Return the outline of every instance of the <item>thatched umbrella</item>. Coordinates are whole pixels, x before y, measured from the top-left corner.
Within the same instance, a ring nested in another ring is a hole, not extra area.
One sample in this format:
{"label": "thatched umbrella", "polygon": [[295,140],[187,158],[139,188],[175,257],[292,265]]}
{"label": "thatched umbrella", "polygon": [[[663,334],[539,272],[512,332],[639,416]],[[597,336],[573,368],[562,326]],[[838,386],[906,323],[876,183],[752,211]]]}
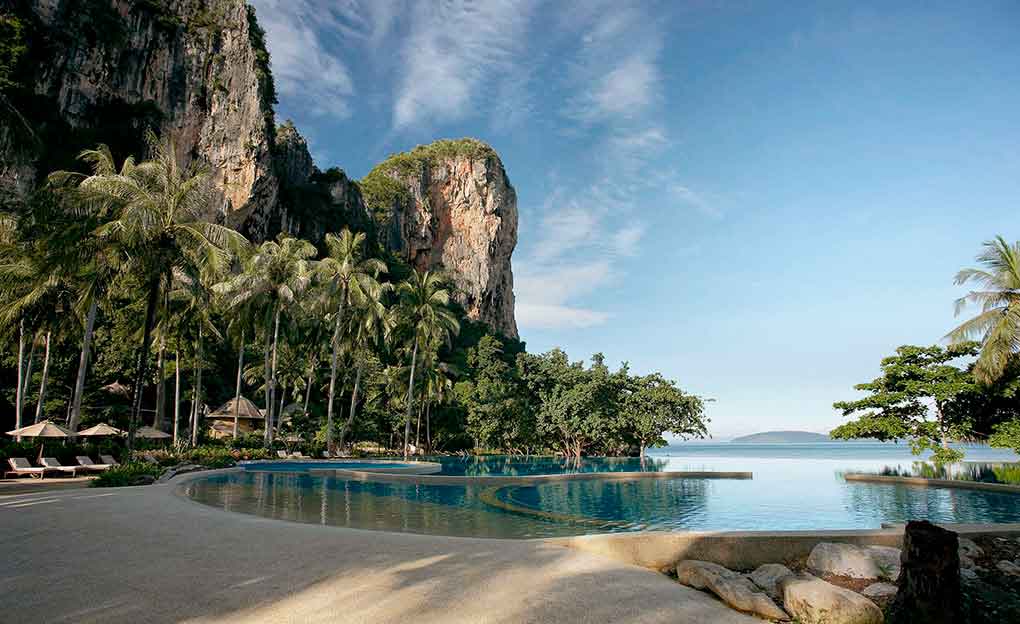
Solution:
{"label": "thatched umbrella", "polygon": [[[74,432],[58,425],[49,420],[46,420],[39,423],[6,432],[9,435],[15,436],[18,441],[24,437],[41,438],[45,440],[47,438],[66,438],[74,436]],[[44,442],[40,445],[39,456],[41,458],[43,454],[44,446]]]}
{"label": "thatched umbrella", "polygon": [[105,423],[101,423],[90,428],[78,432],[77,435],[84,437],[94,437],[117,436],[124,435],[125,431],[120,430]]}
{"label": "thatched umbrella", "polygon": [[150,426],[144,426],[137,429],[135,433],[136,438],[155,439],[167,439],[172,437],[171,435],[156,429]]}
{"label": "thatched umbrella", "polygon": [[75,433],[48,420],[14,430],[6,432],[9,435],[20,437],[49,438],[60,438],[73,437]]}

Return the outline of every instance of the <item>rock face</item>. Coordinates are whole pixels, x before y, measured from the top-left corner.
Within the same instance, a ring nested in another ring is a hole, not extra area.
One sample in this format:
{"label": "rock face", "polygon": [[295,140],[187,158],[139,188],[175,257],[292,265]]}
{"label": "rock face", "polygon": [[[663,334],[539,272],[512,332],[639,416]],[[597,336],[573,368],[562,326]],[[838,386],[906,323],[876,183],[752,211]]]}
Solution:
{"label": "rock face", "polygon": [[440,141],[387,160],[359,185],[335,167],[322,172],[315,167],[305,141],[290,122],[276,127],[273,109],[276,99],[263,32],[246,0],[0,0],[0,10],[13,14],[24,26],[21,36],[27,51],[0,106],[0,204],[23,198],[49,171],[79,167],[77,152],[107,142],[118,160],[128,155],[144,157],[143,135],[146,128],[173,139],[182,164],[198,163],[208,169],[219,199],[201,218],[230,225],[258,243],[283,231],[318,243],[324,234],[346,226],[374,233],[382,243],[418,269],[444,270],[456,287],[455,298],[470,317],[516,339],[511,259],[517,236],[517,197],[496,152],[475,140]]}
{"label": "rock face", "polygon": [[368,205],[385,234],[386,245],[419,270],[443,270],[457,287],[456,298],[470,318],[485,322],[506,335],[516,338],[518,334],[515,320],[511,255],[516,244],[518,219],[516,194],[495,151],[485,144],[471,139],[439,141],[393,157],[377,166],[362,183]]}
{"label": "rock face", "polygon": [[86,137],[95,129],[95,141],[110,141],[111,131],[100,128],[108,122],[132,123],[138,137],[147,126],[173,138],[183,160],[198,160],[207,165],[222,202],[205,218],[227,223],[256,238],[265,238],[279,191],[271,154],[274,126],[272,106],[275,98],[260,30],[252,12],[243,0],[164,0],[160,2],[134,2],[127,0],[31,0],[17,17],[31,25],[29,43],[34,68],[22,82],[34,90],[37,102],[53,109],[47,113],[69,127],[75,136]]}
{"label": "rock face", "polygon": [[784,606],[789,614],[804,624],[882,624],[884,617],[882,611],[870,600],[852,591],[842,588],[810,575],[786,577],[780,581]]}

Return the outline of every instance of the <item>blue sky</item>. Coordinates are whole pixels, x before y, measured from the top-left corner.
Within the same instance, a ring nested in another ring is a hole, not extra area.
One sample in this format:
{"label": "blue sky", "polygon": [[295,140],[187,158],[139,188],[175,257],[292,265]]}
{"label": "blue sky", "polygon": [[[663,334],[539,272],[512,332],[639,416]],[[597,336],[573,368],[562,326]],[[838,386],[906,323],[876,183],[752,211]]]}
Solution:
{"label": "blue sky", "polygon": [[387,155],[437,138],[475,136],[497,148],[519,197],[520,237],[513,259],[518,324],[531,352],[560,346],[577,360],[597,351],[640,372],[659,370],[699,394],[713,398],[711,432],[718,438],[777,428],[825,431],[843,420],[830,404],[856,395],[851,386],[876,376],[880,359],[902,343],[936,343],[953,326],[954,273],[972,264],[981,242],[997,234],[1020,238],[1020,5],[1014,2],[827,2],[823,3],[552,1],[433,2],[293,0],[252,0],[268,36],[280,101],[277,118],[292,118],[307,138],[319,167],[339,166],[358,178]]}

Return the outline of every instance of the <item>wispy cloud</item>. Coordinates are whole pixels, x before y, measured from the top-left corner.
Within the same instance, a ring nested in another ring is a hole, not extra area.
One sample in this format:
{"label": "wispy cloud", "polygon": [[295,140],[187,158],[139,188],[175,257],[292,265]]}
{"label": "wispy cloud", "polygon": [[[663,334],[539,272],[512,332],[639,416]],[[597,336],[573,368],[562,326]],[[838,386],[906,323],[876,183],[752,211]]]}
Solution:
{"label": "wispy cloud", "polygon": [[495,85],[519,80],[518,66],[515,58],[526,49],[526,32],[533,3],[525,1],[497,0],[478,4],[467,0],[449,0],[442,3],[416,3],[410,9],[410,33],[400,51],[402,63],[395,96],[393,123],[398,130],[413,124],[457,120],[473,112],[484,99],[487,89],[480,88],[482,84]]}
{"label": "wispy cloud", "polygon": [[350,99],[354,92],[354,85],[348,68],[337,54],[328,50],[321,39],[318,28],[326,17],[337,15],[312,0],[251,0],[257,11],[260,24],[266,32],[276,86],[282,96],[300,98],[306,105],[306,110],[313,115],[330,115],[343,118],[349,117],[351,113]]}

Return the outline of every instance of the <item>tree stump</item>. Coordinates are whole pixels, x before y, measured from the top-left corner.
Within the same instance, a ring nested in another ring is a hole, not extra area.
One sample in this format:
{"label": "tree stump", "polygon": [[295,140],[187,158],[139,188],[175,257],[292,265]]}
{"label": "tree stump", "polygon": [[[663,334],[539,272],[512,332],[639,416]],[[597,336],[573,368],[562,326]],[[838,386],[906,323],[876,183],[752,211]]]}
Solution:
{"label": "tree stump", "polygon": [[901,558],[902,569],[898,582],[899,590],[889,612],[889,622],[893,624],[920,622],[927,624],[957,624],[963,621],[961,605],[960,569],[957,534],[937,526],[927,521],[910,521],[906,528]]}

